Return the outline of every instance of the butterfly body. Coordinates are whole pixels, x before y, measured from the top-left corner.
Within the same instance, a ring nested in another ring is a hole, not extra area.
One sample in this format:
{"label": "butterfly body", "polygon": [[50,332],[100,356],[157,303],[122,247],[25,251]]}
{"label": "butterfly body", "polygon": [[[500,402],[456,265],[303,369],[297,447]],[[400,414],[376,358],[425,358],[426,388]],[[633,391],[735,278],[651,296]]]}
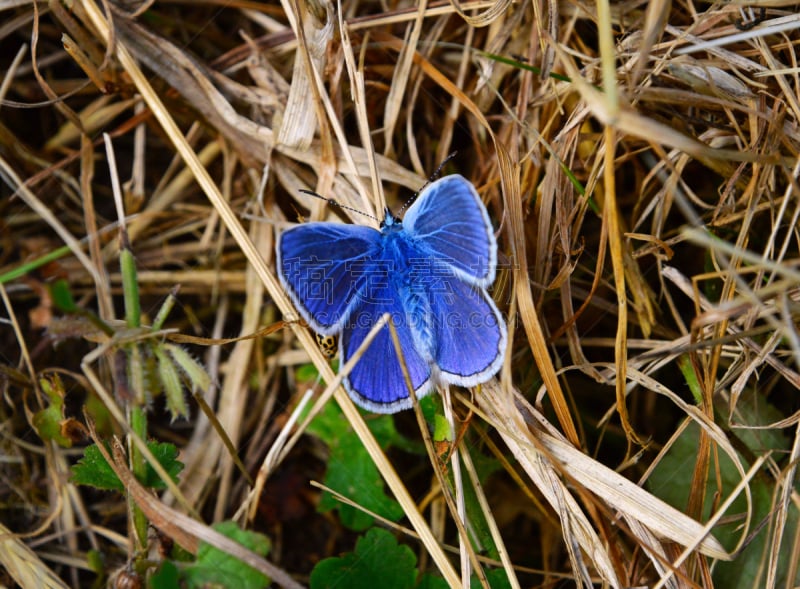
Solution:
{"label": "butterfly body", "polygon": [[[434,362],[435,356],[435,327],[432,320],[430,302],[431,292],[428,283],[429,275],[424,271],[430,269],[431,264],[423,253],[415,245],[413,237],[407,232],[402,231],[402,223],[388,216],[393,221],[389,226],[384,222],[382,230],[384,249],[381,253],[382,264],[386,267],[393,266],[394,270],[389,276],[392,288],[397,294],[405,321],[411,330],[417,352],[429,363]],[[398,317],[392,317],[396,321]]]}
{"label": "butterfly body", "polygon": [[[339,353],[342,364],[351,358],[379,318],[389,312],[399,339],[406,367],[416,394],[422,396],[438,381],[469,387],[488,380],[501,366],[507,339],[504,321],[485,289],[495,279],[496,245],[487,213],[473,186],[459,175],[442,178],[425,188],[401,221],[388,212],[379,230],[362,226],[319,222],[296,226],[281,233],[277,254],[280,280],[303,317],[316,332],[325,335],[339,334]],[[376,412],[391,413],[411,406],[403,372],[388,328],[384,326],[343,384],[357,404]]]}

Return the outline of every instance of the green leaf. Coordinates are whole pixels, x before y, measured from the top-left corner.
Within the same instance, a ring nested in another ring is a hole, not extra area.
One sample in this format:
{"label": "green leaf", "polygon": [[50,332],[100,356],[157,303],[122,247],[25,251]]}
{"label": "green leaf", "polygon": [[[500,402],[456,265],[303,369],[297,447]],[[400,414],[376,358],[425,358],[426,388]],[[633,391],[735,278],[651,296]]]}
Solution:
{"label": "green leaf", "polygon": [[169,353],[176,364],[181,370],[191,384],[191,388],[193,392],[199,390],[204,392],[208,391],[211,386],[211,379],[204,367],[200,362],[196,360],[185,350],[179,346],[172,344],[163,344],[164,349]]}
{"label": "green leaf", "polygon": [[[156,459],[170,476],[173,482],[178,482],[178,476],[184,467],[184,464],[177,459],[179,453],[177,448],[174,444],[166,443],[148,442],[147,446]],[[141,482],[146,487],[160,490],[166,489],[166,485],[148,462],[146,469],[145,480]]]}
{"label": "green leaf", "polygon": [[341,588],[356,589],[372,589],[379,586],[383,589],[409,589],[414,587],[417,574],[415,555],[408,546],[398,544],[395,538],[387,531],[374,527],[357,541],[355,551],[342,557],[330,558],[320,561],[311,573],[310,584],[311,589]]}
{"label": "green leaf", "polygon": [[78,309],[72,296],[67,281],[63,279],[58,279],[48,285],[51,297],[56,308],[67,313],[75,313]]}
{"label": "green leaf", "polygon": [[96,431],[101,438],[111,436],[114,430],[113,421],[110,413],[107,407],[97,395],[92,392],[86,398],[83,408],[92,420]]}
{"label": "green leaf", "polygon": [[73,254],[70,246],[63,246],[33,260],[29,260],[5,273],[0,274],[0,284],[7,284],[20,278],[31,272],[65,256]]}
{"label": "green leaf", "polygon": [[171,561],[167,560],[161,563],[156,572],[151,575],[148,580],[148,589],[173,589],[180,586],[180,571],[176,564]]}
{"label": "green leaf", "polygon": [[[353,432],[348,421],[343,418],[337,406],[333,403],[329,403],[310,425],[308,431],[320,438],[328,445],[330,452],[328,467],[324,481],[325,485],[362,506],[392,521],[398,521],[403,514],[402,508],[396,501],[385,493],[383,480],[357,435]],[[358,531],[364,530],[373,524],[374,518],[360,510],[339,502],[328,492],[322,494],[318,509],[322,513],[335,509],[339,511],[342,524],[351,529]],[[384,416],[369,421],[370,428],[383,447],[398,436],[390,416]]]}
{"label": "green leaf", "polygon": [[455,439],[455,435],[449,423],[444,415],[436,414],[434,417],[434,427],[433,440],[436,442],[453,442]]}
{"label": "green leaf", "polygon": [[[190,589],[214,587],[237,589],[260,589],[269,585],[270,579],[258,571],[229,554],[205,543],[201,543],[198,550],[196,562],[183,571],[183,578]],[[212,526],[215,530],[261,556],[266,556],[270,548],[270,543],[267,537],[258,533],[240,529],[236,523],[231,521],[225,521]]]}
{"label": "green leaf", "polygon": [[171,358],[163,346],[158,345],[153,347],[153,351],[157,360],[159,378],[166,400],[168,409],[171,415],[173,420],[179,417],[186,417],[188,414],[188,408],[185,400],[183,388],[178,371]]}
{"label": "green leaf", "polygon": [[74,465],[71,468],[72,475],[71,480],[76,484],[90,486],[103,490],[112,490],[124,492],[124,487],[114,471],[104,458],[95,444],[85,447],[83,457]]}
{"label": "green leaf", "polygon": [[[499,560],[499,553],[494,539],[484,513],[478,500],[474,487],[470,484],[464,484],[464,499],[467,516],[469,523],[471,534],[472,543],[476,550],[487,556],[494,559]],[[480,476],[480,468],[476,462],[480,481],[486,481],[487,479]],[[466,472],[463,472],[462,476],[465,481],[469,480]],[[479,452],[475,452],[473,458],[479,456]],[[483,470],[489,472],[487,468]]]}
{"label": "green leaf", "polygon": [[416,589],[448,589],[449,585],[442,577],[428,573],[427,573],[421,577],[421,581],[417,584]]}
{"label": "green leaf", "polygon": [[[700,434],[698,425],[691,423],[676,441],[654,471],[648,481],[648,489],[678,509],[685,510],[695,465]],[[733,562],[717,562],[714,569],[715,585],[721,587],[761,587],[766,582],[763,556],[770,540],[771,526],[765,525],[751,540]],[[712,507],[728,497],[742,477],[726,454],[719,452],[712,454],[712,460],[719,455],[719,464],[712,462],[706,484],[706,500],[703,513],[704,518],[710,516]],[[771,431],[744,428],[731,432],[756,455],[771,451],[783,452],[788,448],[787,439]],[[753,402],[752,396],[743,395],[737,405],[737,422],[755,426],[777,421],[780,417],[777,411],[762,399]],[[737,516],[746,514],[746,498],[741,494],[733,503],[728,512],[730,523],[715,526],[713,533],[728,550],[732,550],[742,534],[742,521]],[[766,484],[766,478],[755,477],[750,484],[754,507],[750,531],[772,514],[774,487]],[[788,582],[786,577],[791,567],[787,557],[778,562],[777,586],[797,586],[800,576]],[[785,529],[784,545],[791,542],[798,523],[798,510],[791,507]],[[718,488],[715,473],[718,469],[721,476],[721,488]],[[742,461],[746,470],[749,461],[743,456]],[[726,417],[722,416],[719,421],[724,422]]]}
{"label": "green leaf", "polygon": [[[124,492],[124,487],[114,471],[104,458],[95,444],[85,447],[83,457],[71,467],[72,475],[72,481],[77,484],[91,486],[103,490],[111,490]],[[147,445],[158,461],[175,482],[184,465],[177,460],[178,450],[173,444],[150,442]],[[143,486],[155,489],[163,489],[167,487],[148,462],[145,478],[142,482]]]}
{"label": "green leaf", "polygon": [[[313,383],[318,384],[322,381],[320,375],[313,363],[299,364],[295,370],[295,378],[299,384]],[[334,372],[338,372],[339,366],[339,362],[338,358],[332,358],[329,362]]]}
{"label": "green leaf", "polygon": [[698,380],[690,359],[689,355],[684,355],[678,358],[678,366],[693,396],[695,403],[700,404],[702,403],[703,397],[702,388]]}
{"label": "green leaf", "polygon": [[298,383],[306,383],[315,382],[319,378],[319,374],[314,365],[310,363],[299,365],[295,371],[295,378]]}
{"label": "green leaf", "polygon": [[48,407],[34,414],[33,419],[33,425],[42,440],[55,442],[62,447],[67,448],[72,447],[72,440],[62,434],[61,425],[65,420],[64,411],[64,393],[63,385],[58,375],[53,375],[51,380],[40,378],[40,386],[49,399]]}
{"label": "green leaf", "polygon": [[86,564],[91,571],[98,575],[104,575],[106,571],[106,563],[104,554],[98,550],[90,549],[86,553]]}

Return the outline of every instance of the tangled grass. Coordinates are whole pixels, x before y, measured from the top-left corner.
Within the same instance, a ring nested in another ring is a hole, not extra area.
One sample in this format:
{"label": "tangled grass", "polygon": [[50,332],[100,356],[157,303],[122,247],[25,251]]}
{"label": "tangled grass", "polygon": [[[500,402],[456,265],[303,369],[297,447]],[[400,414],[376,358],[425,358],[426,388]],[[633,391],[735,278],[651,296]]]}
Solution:
{"label": "tangled grass", "polygon": [[[352,470],[352,487],[373,484],[400,506],[395,518],[375,514],[415,555],[421,582],[460,586],[471,577],[484,586],[790,587],[799,583],[797,511],[800,263],[800,110],[796,4],[779,0],[747,6],[724,3],[512,3],[240,2],[170,3],[0,2],[3,75],[0,87],[0,284],[4,304],[2,378],[2,584],[32,587],[154,580],[173,556],[172,544],[198,556],[207,544],[233,554],[282,586],[304,585],[321,560],[354,550],[360,528],[349,524],[335,499],[358,504],[344,487],[321,490],[318,482],[332,471],[352,433],[380,477],[372,481]],[[366,222],[353,209],[373,214],[406,201],[454,150],[445,172],[457,171],[475,183],[498,229],[499,275],[492,293],[509,324],[509,350],[501,374],[475,391],[446,391],[443,412],[453,431],[430,440],[431,408],[378,419],[356,410],[341,387],[315,384],[310,367],[335,386],[335,373],[280,288],[274,270],[275,229],[309,218]],[[99,491],[76,481],[73,467],[94,438],[124,492]],[[162,488],[145,485],[152,440],[174,444],[185,469]],[[271,539],[269,555],[254,555],[210,526],[230,519]],[[334,209],[299,190],[333,196],[343,207]],[[333,586],[336,577],[313,573],[311,586]]]}

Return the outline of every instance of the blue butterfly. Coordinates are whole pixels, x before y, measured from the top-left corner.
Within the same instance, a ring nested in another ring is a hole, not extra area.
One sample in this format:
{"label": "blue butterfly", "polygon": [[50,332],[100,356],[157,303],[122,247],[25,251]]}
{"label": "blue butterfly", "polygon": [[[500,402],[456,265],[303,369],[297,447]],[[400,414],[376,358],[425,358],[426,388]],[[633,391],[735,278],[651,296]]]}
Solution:
{"label": "blue butterfly", "polygon": [[[379,231],[367,226],[322,222],[298,225],[280,233],[277,248],[277,266],[280,280],[302,317],[318,334],[339,336],[339,357],[342,365],[350,359],[381,315],[390,313],[417,398],[427,394],[438,382],[470,387],[486,381],[501,368],[508,338],[503,318],[486,290],[495,279],[497,246],[489,216],[474,186],[460,175],[450,175],[427,185],[400,221],[387,210]],[[393,413],[411,407],[412,403],[388,326],[383,327],[344,382],[344,386],[356,404],[374,412]]]}

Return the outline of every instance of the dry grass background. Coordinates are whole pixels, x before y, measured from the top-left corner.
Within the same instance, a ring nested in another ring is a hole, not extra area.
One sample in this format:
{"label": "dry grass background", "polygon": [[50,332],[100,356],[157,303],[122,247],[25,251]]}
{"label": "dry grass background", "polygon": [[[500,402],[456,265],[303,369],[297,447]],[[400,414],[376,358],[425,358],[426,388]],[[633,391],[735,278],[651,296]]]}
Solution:
{"label": "dry grass background", "polygon": [[[181,340],[205,365],[213,384],[202,394],[259,488],[251,494],[224,440],[190,398],[191,418],[172,423],[159,402],[150,405],[150,436],[177,444],[186,468],[177,487],[156,497],[138,486],[122,458],[114,463],[132,498],[163,535],[192,551],[200,540],[221,543],[207,524],[230,518],[267,534],[277,546],[267,558],[251,561],[281,585],[305,584],[314,561],[352,548],[355,538],[312,508],[323,471],[314,443],[291,417],[303,391],[292,369],[311,361],[328,383],[335,375],[281,290],[274,273],[275,228],[291,221],[352,216],[298,192],[309,189],[372,213],[404,202],[453,150],[459,152],[447,167],[475,183],[499,229],[501,268],[493,293],[510,326],[507,362],[496,380],[453,400],[456,416],[472,414],[452,460],[464,464],[464,485],[475,486],[496,541],[512,586],[713,587],[719,562],[734,560],[758,537],[765,541],[753,576],[741,576],[743,587],[793,587],[798,581],[797,493],[800,283],[799,250],[800,80],[796,5],[778,0],[743,7],[725,2],[495,2],[435,3],[203,2],[35,3],[0,0],[0,111],[2,339],[2,583],[30,586],[90,585],[86,550],[101,550],[117,575],[135,555],[122,501],[71,484],[68,470],[81,453],[39,438],[31,416],[48,405],[40,379],[60,373],[67,393],[64,423],[82,431],[87,390],[100,395],[117,436],[134,434],[112,361],[117,345],[133,337],[113,321],[123,317],[117,222],[125,215],[143,309],[151,317],[174,286],[181,289],[166,328],[208,340]],[[407,515],[398,536],[452,586],[484,566],[458,525],[458,495],[444,498],[437,459],[411,478],[401,455],[386,456],[343,391],[322,386],[313,409],[338,402]],[[696,444],[675,480],[685,497],[678,510],[647,488],[649,477],[695,424]],[[116,331],[102,339],[54,309],[46,283],[65,277],[79,307],[93,310]],[[472,458],[485,454],[503,460],[505,469],[476,485]],[[396,416],[398,427],[420,440],[413,411]],[[756,480],[768,491],[768,509],[759,514],[751,489]],[[66,245],[69,250],[48,265],[26,266]],[[725,522],[735,530],[723,547],[713,534]],[[723,490],[723,456],[737,479]],[[121,180],[116,208],[111,175]],[[420,513],[419,502],[431,492],[434,500]]]}

